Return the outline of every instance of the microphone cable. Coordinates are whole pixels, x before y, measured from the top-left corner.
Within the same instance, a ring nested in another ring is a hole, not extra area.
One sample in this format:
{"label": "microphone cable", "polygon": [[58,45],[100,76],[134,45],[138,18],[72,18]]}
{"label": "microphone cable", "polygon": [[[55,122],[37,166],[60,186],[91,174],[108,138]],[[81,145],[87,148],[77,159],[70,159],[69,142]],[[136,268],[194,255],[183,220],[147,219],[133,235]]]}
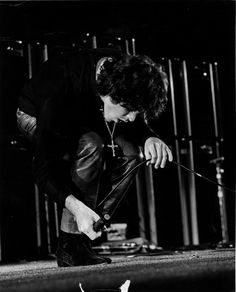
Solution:
{"label": "microphone cable", "polygon": [[236,190],[231,188],[227,187],[224,185],[211,179],[210,179],[207,177],[187,167],[173,160],[172,163],[174,163],[176,165],[181,167],[186,170],[203,179],[211,183],[221,187],[228,191],[236,193]]}
{"label": "microphone cable", "polygon": [[[171,162],[176,165],[180,167],[209,182],[218,186],[222,187],[222,188],[231,192],[236,193],[236,190],[228,187],[209,178],[189,168],[184,165],[173,160]],[[106,224],[106,222],[109,222],[114,213],[127,192],[124,192],[124,193],[119,199],[115,207],[110,214],[104,214],[98,221],[94,223],[94,227],[93,225],[95,231],[98,231],[103,228]],[[126,173],[126,174],[119,182],[105,197],[98,205],[97,207],[101,206],[112,194],[128,176],[141,166],[151,160],[150,158],[139,163],[134,167]]]}
{"label": "microphone cable", "polygon": [[[177,162],[174,160],[171,161],[171,162],[176,165],[186,170],[203,179],[207,181],[223,188],[231,192],[236,193],[236,190],[225,186],[225,185],[219,183],[197,172],[187,167],[182,164]],[[126,178],[138,168],[144,164],[151,160],[150,158],[139,163],[129,171],[127,173],[116,186],[112,189],[98,205],[99,206],[103,204],[119,186]]]}

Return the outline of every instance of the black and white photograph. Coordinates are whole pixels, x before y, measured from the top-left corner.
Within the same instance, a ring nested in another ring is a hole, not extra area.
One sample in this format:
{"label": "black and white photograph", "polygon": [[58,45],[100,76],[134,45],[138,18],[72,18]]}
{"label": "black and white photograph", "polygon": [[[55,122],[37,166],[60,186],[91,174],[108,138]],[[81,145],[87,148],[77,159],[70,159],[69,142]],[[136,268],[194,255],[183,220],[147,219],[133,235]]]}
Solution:
{"label": "black and white photograph", "polygon": [[84,292],[235,292],[235,203],[236,190],[235,49],[235,0],[109,0],[41,1],[0,1],[0,292],[79,291]]}

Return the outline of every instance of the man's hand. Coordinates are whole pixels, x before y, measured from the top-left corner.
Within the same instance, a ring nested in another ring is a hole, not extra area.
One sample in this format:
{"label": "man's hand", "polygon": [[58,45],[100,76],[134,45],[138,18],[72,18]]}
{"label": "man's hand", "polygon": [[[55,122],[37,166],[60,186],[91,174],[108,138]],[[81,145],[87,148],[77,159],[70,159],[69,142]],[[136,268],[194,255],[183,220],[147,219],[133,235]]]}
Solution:
{"label": "man's hand", "polygon": [[146,160],[151,159],[149,163],[154,164],[154,166],[156,169],[160,167],[163,168],[165,167],[167,160],[170,161],[174,160],[173,159],[172,153],[168,146],[161,140],[159,138],[155,137],[151,137],[147,139],[144,146],[144,152]]}
{"label": "man's hand", "polygon": [[78,228],[79,232],[83,233],[88,236],[91,240],[93,240],[101,236],[101,231],[97,232],[95,232],[93,228],[93,224],[100,219],[99,215],[97,214],[91,209],[72,195],[71,195],[66,198],[65,205],[65,207],[74,215]]}

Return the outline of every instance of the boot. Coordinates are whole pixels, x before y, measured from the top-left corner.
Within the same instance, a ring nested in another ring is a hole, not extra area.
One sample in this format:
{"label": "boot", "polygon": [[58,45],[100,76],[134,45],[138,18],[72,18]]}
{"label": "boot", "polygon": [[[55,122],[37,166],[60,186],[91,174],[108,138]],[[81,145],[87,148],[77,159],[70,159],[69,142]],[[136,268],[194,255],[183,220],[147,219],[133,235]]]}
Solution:
{"label": "boot", "polygon": [[91,241],[86,235],[82,234],[72,234],[60,231],[60,233],[56,255],[58,267],[79,266],[91,265],[104,264],[111,263],[111,259],[98,256],[92,248]]}

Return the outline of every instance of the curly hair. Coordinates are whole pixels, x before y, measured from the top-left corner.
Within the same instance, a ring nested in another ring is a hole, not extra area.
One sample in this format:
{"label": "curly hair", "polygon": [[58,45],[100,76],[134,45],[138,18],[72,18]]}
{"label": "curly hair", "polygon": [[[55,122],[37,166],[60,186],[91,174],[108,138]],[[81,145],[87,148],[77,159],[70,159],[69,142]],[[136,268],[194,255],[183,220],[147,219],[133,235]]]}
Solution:
{"label": "curly hair", "polygon": [[104,63],[98,76],[96,87],[97,93],[101,96],[109,95],[115,104],[119,104],[130,111],[138,111],[144,113],[146,119],[150,120],[158,117],[165,108],[167,103],[167,94],[168,82],[166,73],[162,70],[162,66],[158,65],[149,57],[145,55],[139,55],[133,56],[124,54],[119,58],[108,58]]}

